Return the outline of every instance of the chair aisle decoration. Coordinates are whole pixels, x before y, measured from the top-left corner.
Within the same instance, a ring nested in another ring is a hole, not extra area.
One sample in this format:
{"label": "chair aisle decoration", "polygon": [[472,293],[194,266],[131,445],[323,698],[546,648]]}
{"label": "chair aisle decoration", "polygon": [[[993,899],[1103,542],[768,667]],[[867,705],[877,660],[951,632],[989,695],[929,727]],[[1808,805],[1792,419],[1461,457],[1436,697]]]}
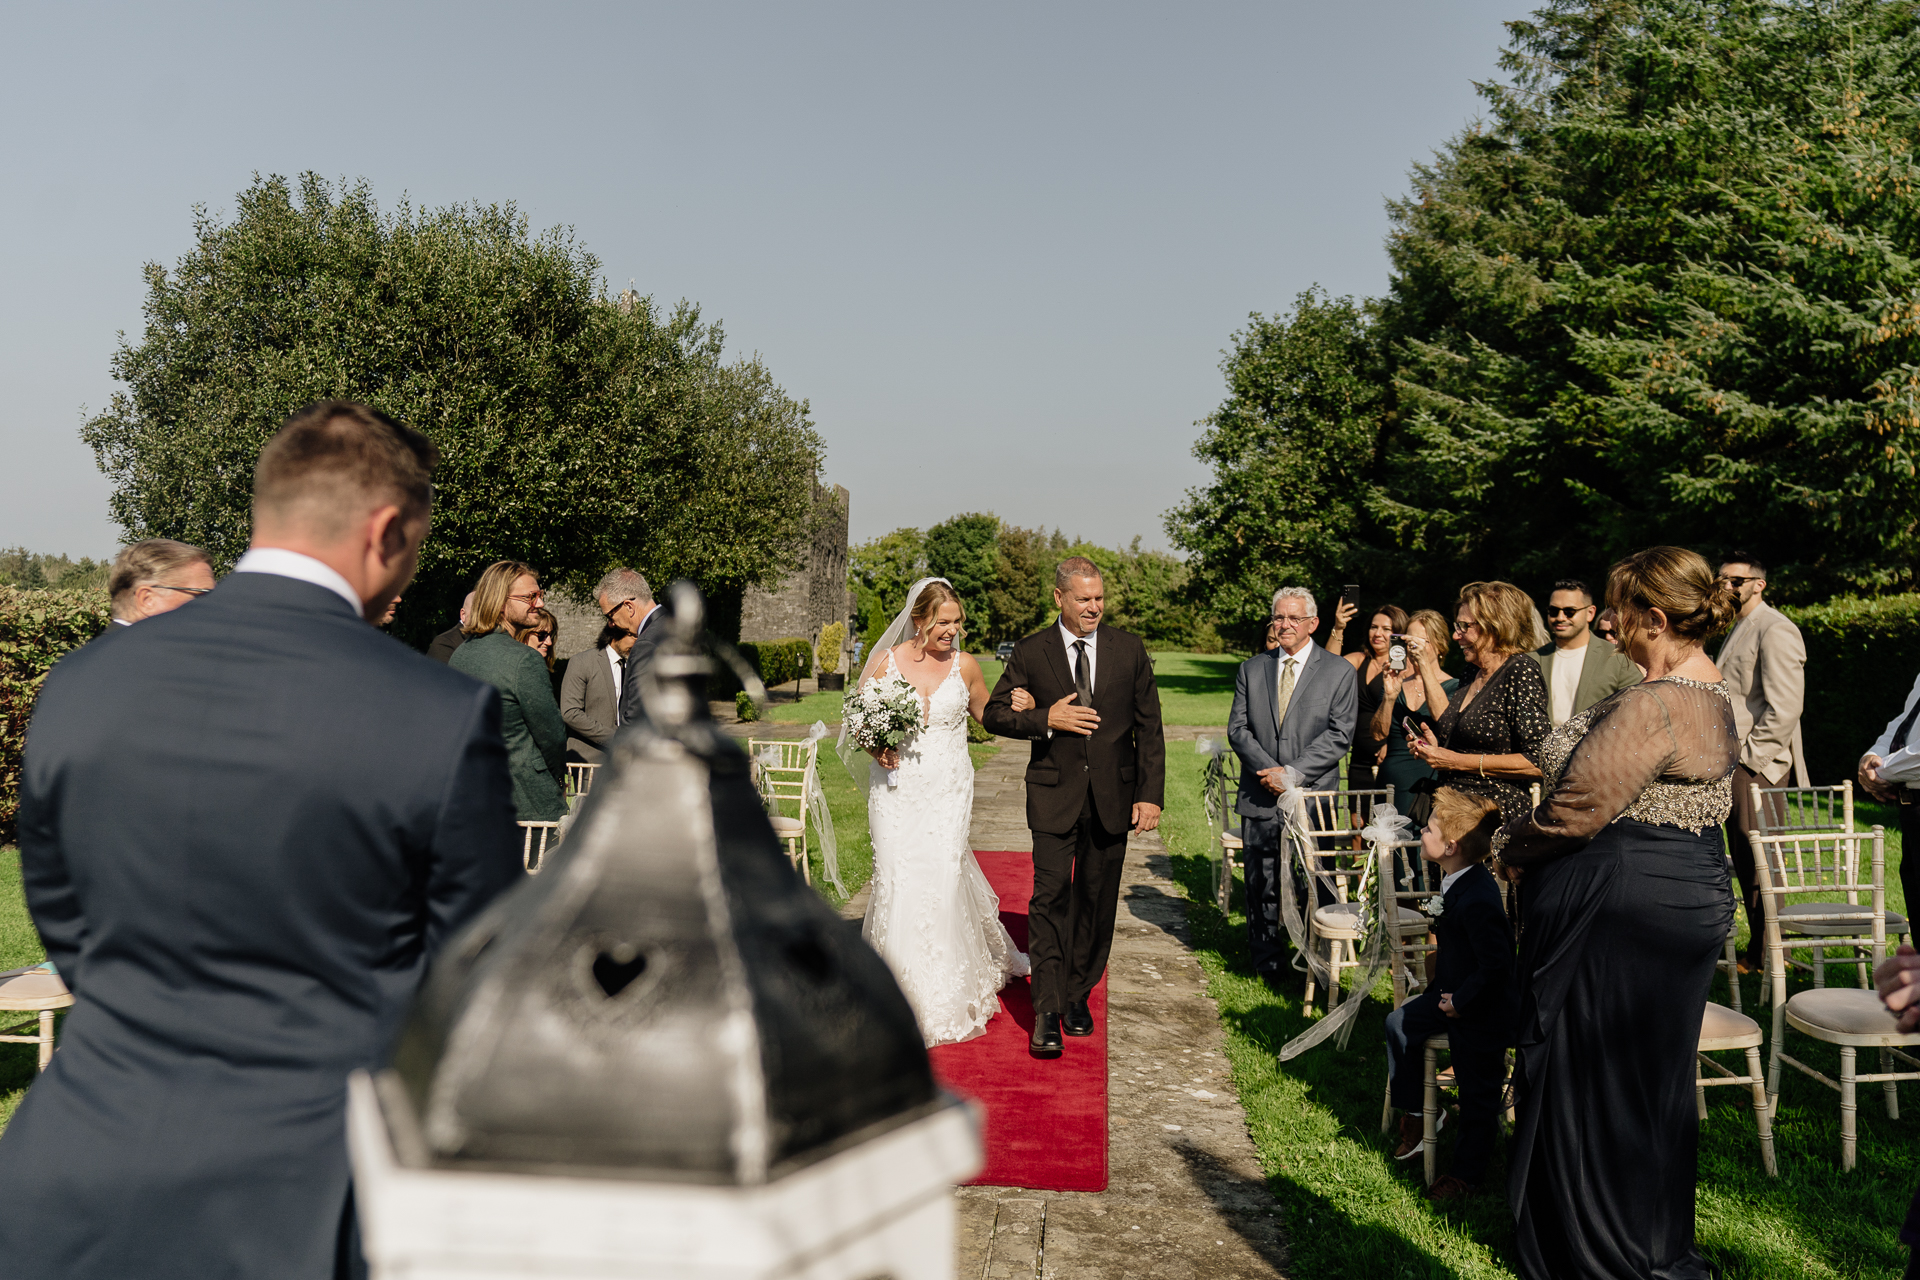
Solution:
{"label": "chair aisle decoration", "polygon": [[[808,884],[812,884],[808,826],[818,834],[825,878],[843,898],[846,894],[838,872],[837,849],[830,813],[818,772],[818,747],[828,732],[823,722],[816,722],[805,740],[751,739],[748,744],[759,788],[776,836],[785,844],[790,861]],[[795,812],[786,812],[790,804]]]}
{"label": "chair aisle decoration", "polygon": [[1203,771],[1202,794],[1203,806],[1213,834],[1212,858],[1214,900],[1223,917],[1230,914],[1234,875],[1244,845],[1236,808],[1240,767],[1239,757],[1228,749],[1224,740],[1201,736],[1196,741],[1196,752],[1211,756]]}
{"label": "chair aisle decoration", "polygon": [[[1788,907],[1795,908],[1795,928],[1832,922],[1859,931],[1864,907],[1865,931],[1847,936],[1847,945],[1866,945],[1874,964],[1886,954],[1886,913],[1884,897],[1884,830],[1877,825],[1868,832],[1753,836],[1756,879],[1763,908],[1768,981],[1774,1010],[1768,1092],[1770,1113],[1776,1117],[1784,1064],[1840,1093],[1841,1165],[1845,1171],[1855,1166],[1857,1117],[1856,1087],[1860,1083],[1881,1083],[1889,1119],[1898,1119],[1897,1081],[1920,1078],[1920,1060],[1901,1049],[1920,1044],[1920,1032],[1901,1033],[1872,986],[1845,988],[1814,987],[1787,997],[1787,952],[1790,947],[1826,945],[1832,938],[1794,940],[1783,932],[1782,917]],[[1784,1051],[1787,1028],[1838,1048],[1841,1064],[1838,1082]],[[1856,1054],[1862,1048],[1880,1050],[1880,1072],[1859,1074]],[[1895,1058],[1914,1069],[1894,1071]],[[1831,901],[1833,894],[1845,894],[1846,901]]]}

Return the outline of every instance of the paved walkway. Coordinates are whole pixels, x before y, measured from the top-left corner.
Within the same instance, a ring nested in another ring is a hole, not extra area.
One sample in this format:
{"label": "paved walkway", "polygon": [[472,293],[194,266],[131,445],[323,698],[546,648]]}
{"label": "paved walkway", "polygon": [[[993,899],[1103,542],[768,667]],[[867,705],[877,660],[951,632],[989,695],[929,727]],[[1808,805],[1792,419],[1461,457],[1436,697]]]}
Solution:
{"label": "paved walkway", "polygon": [[[1204,974],[1186,946],[1186,904],[1170,881],[1168,855],[1156,834],[1130,839],[1109,975],[1111,1141],[1109,1190],[1102,1193],[1040,1192],[1015,1188],[959,1188],[960,1232],[956,1275],[962,1280],[1269,1280],[1280,1275],[1284,1254],[1278,1217],[1229,1079],[1217,1006],[1204,995]],[[971,845],[985,850],[1031,850],[1024,814],[1026,744],[1003,740],[1001,751],[977,772]],[[846,906],[850,919],[864,911],[864,891]]]}

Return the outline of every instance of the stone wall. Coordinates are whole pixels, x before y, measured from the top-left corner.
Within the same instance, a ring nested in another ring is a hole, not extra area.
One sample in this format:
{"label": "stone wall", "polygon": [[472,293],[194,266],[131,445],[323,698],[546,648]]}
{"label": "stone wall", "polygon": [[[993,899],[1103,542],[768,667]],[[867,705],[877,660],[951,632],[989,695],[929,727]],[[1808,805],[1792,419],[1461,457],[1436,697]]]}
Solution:
{"label": "stone wall", "polygon": [[[814,535],[803,563],[777,590],[749,589],[743,601],[740,639],[752,642],[798,637],[814,640],[829,622],[849,623],[850,613],[847,580],[849,547],[848,536],[849,491],[843,486],[814,486]],[[847,652],[852,652],[850,635]]]}

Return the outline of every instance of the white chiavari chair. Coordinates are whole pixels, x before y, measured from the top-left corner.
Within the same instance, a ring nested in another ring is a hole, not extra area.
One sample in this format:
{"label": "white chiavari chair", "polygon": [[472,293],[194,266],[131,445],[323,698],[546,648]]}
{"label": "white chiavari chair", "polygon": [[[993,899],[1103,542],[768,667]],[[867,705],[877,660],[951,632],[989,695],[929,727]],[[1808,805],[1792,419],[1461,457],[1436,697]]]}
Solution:
{"label": "white chiavari chair", "polygon": [[759,786],[776,836],[782,841],[790,861],[809,885],[811,881],[808,834],[809,798],[815,788],[815,773],[820,739],[798,740],[750,739],[749,753],[756,765]]}

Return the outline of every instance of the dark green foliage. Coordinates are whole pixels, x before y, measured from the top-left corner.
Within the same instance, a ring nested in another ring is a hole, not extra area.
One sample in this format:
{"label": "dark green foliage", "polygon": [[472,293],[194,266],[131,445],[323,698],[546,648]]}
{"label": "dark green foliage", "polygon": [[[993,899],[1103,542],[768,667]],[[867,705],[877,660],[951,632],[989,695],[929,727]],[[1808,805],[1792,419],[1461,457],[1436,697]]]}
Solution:
{"label": "dark green foliage", "polygon": [[[990,627],[969,620],[970,637],[989,645],[1008,640],[1016,640],[1042,626],[1051,610],[1050,590],[1054,566],[1064,551],[1065,540],[1056,531],[1051,540],[1044,530],[1023,528],[1002,523],[996,538],[994,574],[986,593]],[[1062,545],[1056,549],[1053,544],[1055,539]]]}
{"label": "dark green foliage", "polygon": [[761,717],[760,712],[751,695],[742,689],[734,694],[734,700],[737,718],[741,721],[748,722],[758,721]]}
{"label": "dark green foliage", "polygon": [[769,641],[739,643],[736,647],[769,689],[808,677],[813,672],[813,645],[806,638],[785,638]]}
{"label": "dark green foliage", "polygon": [[0,585],[33,589],[56,588],[63,590],[103,590],[107,584],[111,567],[110,561],[96,561],[84,557],[76,561],[63,554],[58,556],[37,554],[21,547],[8,549],[0,548]]}
{"label": "dark green foliage", "polygon": [[1766,556],[1781,600],[1912,589],[1920,559],[1915,451],[1920,431],[1920,168],[1920,17],[1908,2],[1761,3],[1756,0],[1562,0],[1511,26],[1505,81],[1482,86],[1488,113],[1412,173],[1412,191],[1392,204],[1390,293],[1365,307],[1305,294],[1286,320],[1254,319],[1226,361],[1229,395],[1197,446],[1216,478],[1170,517],[1169,531],[1194,558],[1195,590],[1243,642],[1266,592],[1287,576],[1328,593],[1354,579],[1383,594],[1447,598],[1463,580],[1506,577],[1537,593],[1562,574],[1600,580],[1608,563],[1634,548],[1669,541],[1716,554],[1737,543]]}
{"label": "dark green foliage", "polygon": [[902,607],[911,584],[927,575],[925,541],[920,529],[901,528],[849,549],[849,579],[858,600],[858,614],[854,626],[869,652]]}
{"label": "dark green foliage", "polygon": [[1801,629],[1808,655],[1809,688],[1801,727],[1812,782],[1829,785],[1853,777],[1859,760],[1901,708],[1920,667],[1920,593],[1870,599],[1842,598],[1818,605],[1782,609]]}
{"label": "dark green foliage", "polygon": [[128,389],[82,431],[114,486],[111,510],[130,538],[167,535],[207,547],[223,572],[247,545],[252,469],[259,447],[291,412],[319,398],[360,398],[426,432],[443,450],[433,530],[394,629],[417,639],[439,628],[482,567],[503,556],[528,560],[553,582],[583,588],[614,563],[632,564],[657,582],[693,577],[718,606],[752,584],[772,584],[795,561],[823,448],[802,404],[788,399],[757,360],[722,363],[722,333],[685,302],[668,315],[643,298],[605,299],[595,258],[559,229],[535,238],[513,205],[379,212],[365,184],[337,191],[310,173],[294,192],[283,178],[256,179],[226,225],[198,211],[195,246],[171,271],[149,264],[146,332],[121,344],[112,368]]}
{"label": "dark green foliage", "polygon": [[33,703],[46,675],[61,657],[95,637],[109,624],[109,602],[103,590],[21,590],[0,586],[0,844],[11,843],[15,838],[22,760]]}
{"label": "dark green foliage", "polygon": [[968,632],[978,636],[994,635],[996,631],[989,595],[996,582],[1000,549],[1000,521],[992,514],[971,513],[958,515],[928,529],[925,536],[925,551],[929,572],[947,579],[966,606]]}
{"label": "dark green foliage", "polygon": [[[1218,653],[1224,642],[1203,611],[1190,600],[1188,566],[1165,552],[1141,551],[1138,536],[1128,548],[1112,549],[1081,543],[1067,548],[1065,554],[1085,556],[1100,568],[1106,595],[1106,623],[1139,636],[1152,649]],[[1050,599],[1046,619],[1057,616]],[[1047,584],[1051,590],[1052,574],[1050,569]]]}
{"label": "dark green foliage", "polygon": [[1384,367],[1362,309],[1351,298],[1329,299],[1313,289],[1299,296],[1292,314],[1284,318],[1253,315],[1223,362],[1229,397],[1205,423],[1194,454],[1213,468],[1214,480],[1166,517],[1173,543],[1189,553],[1191,592],[1221,630],[1247,648],[1262,636],[1273,591],[1286,584],[1320,588],[1367,554],[1355,540],[1382,413],[1388,400]]}

